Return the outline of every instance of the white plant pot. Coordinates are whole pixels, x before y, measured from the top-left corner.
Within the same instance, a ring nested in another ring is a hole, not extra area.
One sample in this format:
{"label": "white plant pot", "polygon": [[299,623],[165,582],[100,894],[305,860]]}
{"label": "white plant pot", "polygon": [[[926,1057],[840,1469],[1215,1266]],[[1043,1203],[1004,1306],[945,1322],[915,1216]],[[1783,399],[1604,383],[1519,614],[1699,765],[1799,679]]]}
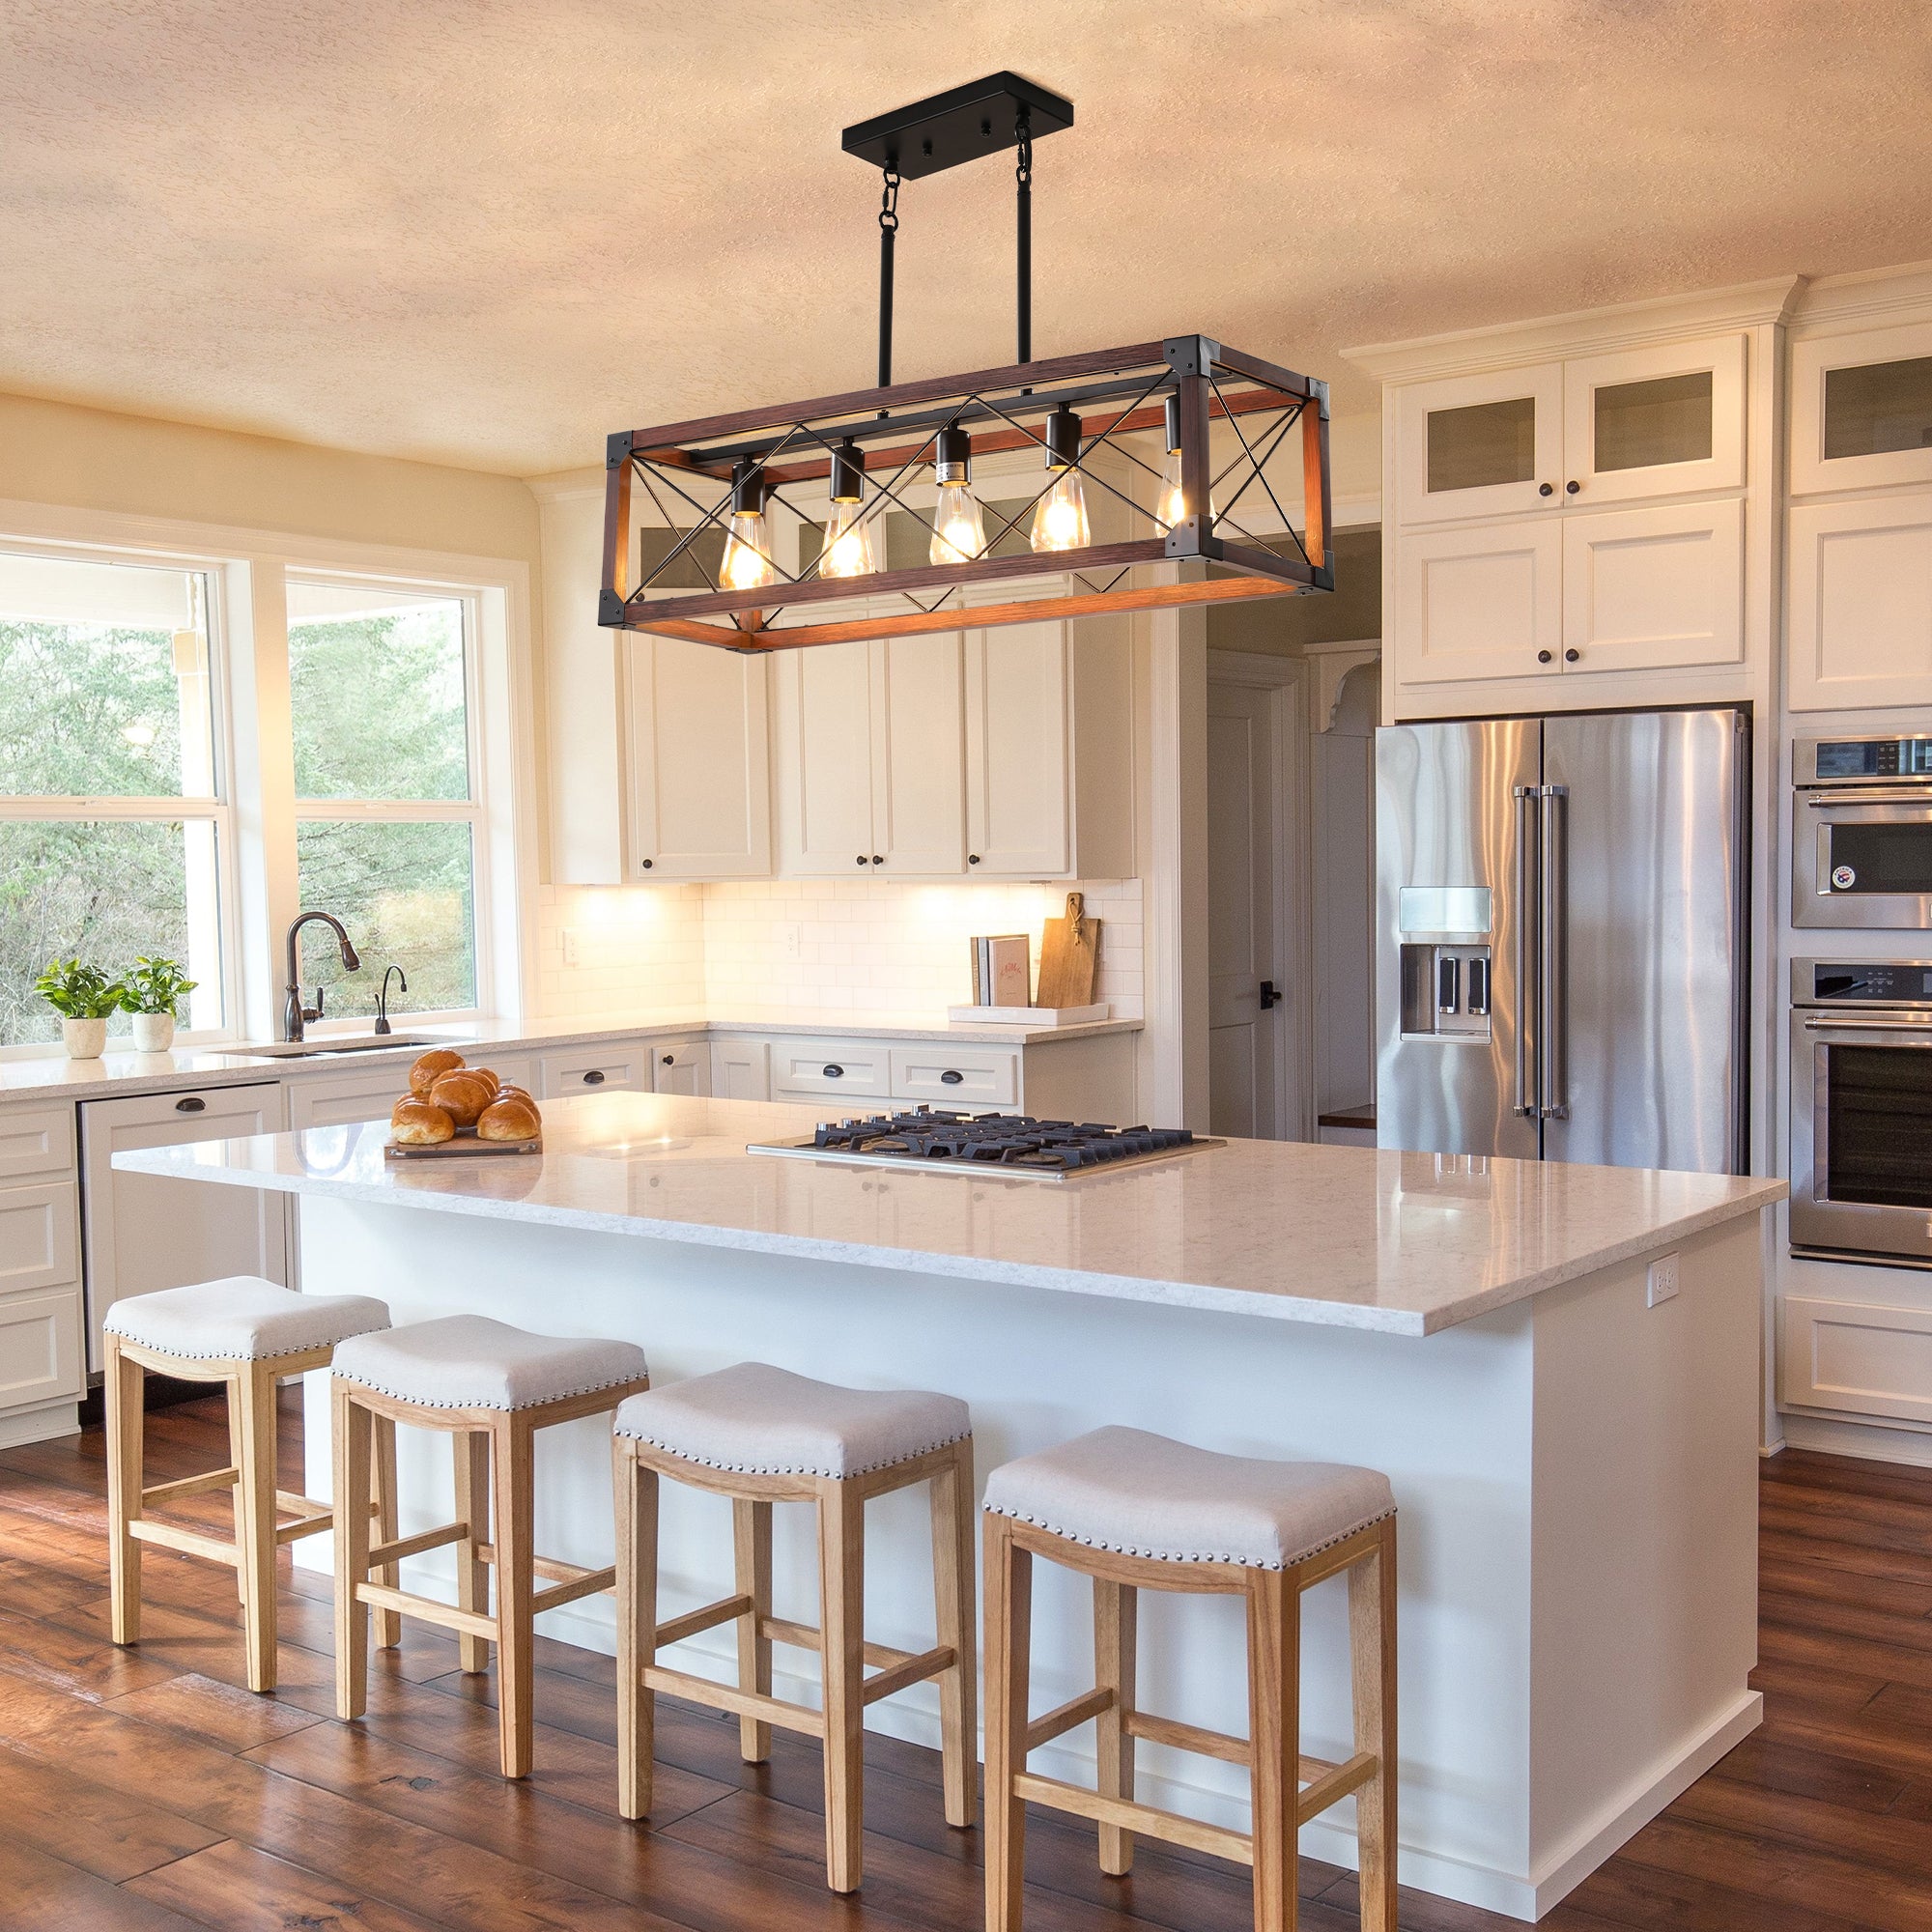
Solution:
{"label": "white plant pot", "polygon": [[175,1015],[169,1012],[136,1012],[132,1017],[133,1050],[143,1053],[163,1053],[169,1051],[173,1043],[177,1024]]}
{"label": "white plant pot", "polygon": [[62,1021],[63,1043],[69,1057],[75,1060],[89,1060],[100,1057],[106,1041],[107,1022],[105,1017],[82,1018],[64,1017]]}

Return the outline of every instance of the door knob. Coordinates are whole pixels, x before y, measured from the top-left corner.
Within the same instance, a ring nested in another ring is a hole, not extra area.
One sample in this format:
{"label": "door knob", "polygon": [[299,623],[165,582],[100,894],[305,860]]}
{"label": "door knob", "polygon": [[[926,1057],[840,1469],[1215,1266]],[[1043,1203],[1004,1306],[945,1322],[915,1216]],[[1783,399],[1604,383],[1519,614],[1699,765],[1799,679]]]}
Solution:
{"label": "door knob", "polygon": [[1539,495],[1545,497],[1548,497],[1554,494],[1554,486],[1547,482],[1539,485]]}
{"label": "door knob", "polygon": [[671,1053],[668,1053],[662,1056],[662,1064],[668,1066],[671,1066],[675,1065],[675,1055]]}
{"label": "door knob", "polygon": [[1537,661],[1541,664],[1548,664],[1552,662],[1552,653],[1546,648],[1537,652]]}
{"label": "door knob", "polygon": [[1566,650],[1565,655],[1566,662],[1573,663],[1579,662],[1581,655],[1581,651],[1574,647]]}
{"label": "door knob", "polygon": [[871,864],[875,866],[881,866],[885,863],[882,855],[874,854],[871,858]]}
{"label": "door knob", "polygon": [[648,869],[653,867],[654,861],[647,857],[640,860],[640,867]]}
{"label": "door knob", "polygon": [[981,863],[980,855],[976,853],[968,854],[968,865],[976,866]]}
{"label": "door knob", "polygon": [[863,867],[868,864],[867,856],[861,854],[856,857],[855,863],[859,866]]}
{"label": "door knob", "polygon": [[1264,1011],[1270,1009],[1280,1003],[1282,997],[1279,990],[1271,980],[1264,980],[1260,982],[1259,997],[1260,1008]]}
{"label": "door knob", "polygon": [[1574,496],[1580,491],[1580,483],[1576,480],[1569,480],[1565,486],[1566,494]]}

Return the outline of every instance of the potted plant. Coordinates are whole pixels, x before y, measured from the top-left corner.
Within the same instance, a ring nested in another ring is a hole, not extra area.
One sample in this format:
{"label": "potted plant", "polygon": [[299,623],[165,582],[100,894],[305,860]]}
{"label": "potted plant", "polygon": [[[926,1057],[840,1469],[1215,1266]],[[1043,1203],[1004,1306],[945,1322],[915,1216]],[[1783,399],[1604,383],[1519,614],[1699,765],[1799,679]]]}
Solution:
{"label": "potted plant", "polygon": [[107,1018],[121,1007],[124,987],[97,967],[84,964],[77,958],[54,959],[35,981],[35,989],[62,1017],[63,1042],[70,1058],[81,1060],[99,1058],[105,1044]]}
{"label": "potted plant", "polygon": [[165,957],[140,956],[125,979],[120,1000],[121,1008],[131,1014],[135,1051],[147,1053],[166,1052],[171,1047],[176,1030],[179,1003],[199,983],[186,978],[179,962]]}

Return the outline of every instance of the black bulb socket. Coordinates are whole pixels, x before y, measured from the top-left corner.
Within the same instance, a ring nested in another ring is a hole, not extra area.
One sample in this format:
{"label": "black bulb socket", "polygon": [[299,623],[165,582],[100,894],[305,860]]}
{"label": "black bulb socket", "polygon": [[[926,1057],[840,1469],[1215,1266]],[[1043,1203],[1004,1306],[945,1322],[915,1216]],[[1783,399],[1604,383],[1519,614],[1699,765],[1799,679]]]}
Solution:
{"label": "black bulb socket", "polygon": [[761,514],[765,508],[767,486],[762,467],[752,458],[743,458],[735,464],[732,471],[731,496],[733,514]]}
{"label": "black bulb socket", "polygon": [[971,462],[972,446],[970,434],[955,422],[947,425],[940,431],[936,440],[935,479],[942,485],[970,483],[971,478]]}
{"label": "black bulb socket", "polygon": [[1076,467],[1080,451],[1083,428],[1082,419],[1064,403],[1049,415],[1045,427],[1046,466],[1049,470],[1064,470]]}
{"label": "black bulb socket", "polygon": [[836,502],[853,503],[863,499],[867,467],[866,456],[853,438],[847,437],[832,454],[830,475],[830,498]]}
{"label": "black bulb socket", "polygon": [[1164,400],[1165,431],[1165,445],[1168,454],[1172,455],[1179,450],[1181,441],[1179,398],[1178,394],[1170,394]]}

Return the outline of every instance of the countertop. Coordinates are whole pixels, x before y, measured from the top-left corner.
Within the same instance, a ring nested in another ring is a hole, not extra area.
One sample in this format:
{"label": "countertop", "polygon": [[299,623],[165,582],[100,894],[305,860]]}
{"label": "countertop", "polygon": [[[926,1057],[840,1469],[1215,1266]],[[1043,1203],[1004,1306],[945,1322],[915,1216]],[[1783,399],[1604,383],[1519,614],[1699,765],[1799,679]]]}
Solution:
{"label": "countertop", "polygon": [[995,1176],[861,1167],[746,1153],[747,1142],[802,1135],[827,1109],[619,1093],[544,1102],[545,1152],[492,1160],[385,1162],[383,1122],[118,1153],[114,1165],[150,1174],[441,1211],[1421,1336],[1768,1207],[1787,1192],[1781,1180],[1240,1140],[1147,1166],[1055,1183]]}
{"label": "countertop", "polygon": [[[467,1050],[531,1051],[702,1033],[738,1036],[778,1035],[799,1037],[948,1040],[962,1045],[1016,1046],[1141,1030],[1140,1019],[1111,1019],[1059,1027],[1031,1027],[1021,1024],[953,1024],[928,1014],[827,1015],[791,1009],[728,1009],[660,1012],[606,1026],[520,1029],[505,1025],[418,1026],[402,1017],[397,1030]],[[163,1054],[112,1052],[92,1061],[73,1061],[60,1055],[0,1060],[0,1102],[50,1097],[102,1098],[331,1072],[340,1074],[410,1061],[426,1048],[419,1043],[387,1049],[300,1057],[248,1056],[193,1046]]]}

